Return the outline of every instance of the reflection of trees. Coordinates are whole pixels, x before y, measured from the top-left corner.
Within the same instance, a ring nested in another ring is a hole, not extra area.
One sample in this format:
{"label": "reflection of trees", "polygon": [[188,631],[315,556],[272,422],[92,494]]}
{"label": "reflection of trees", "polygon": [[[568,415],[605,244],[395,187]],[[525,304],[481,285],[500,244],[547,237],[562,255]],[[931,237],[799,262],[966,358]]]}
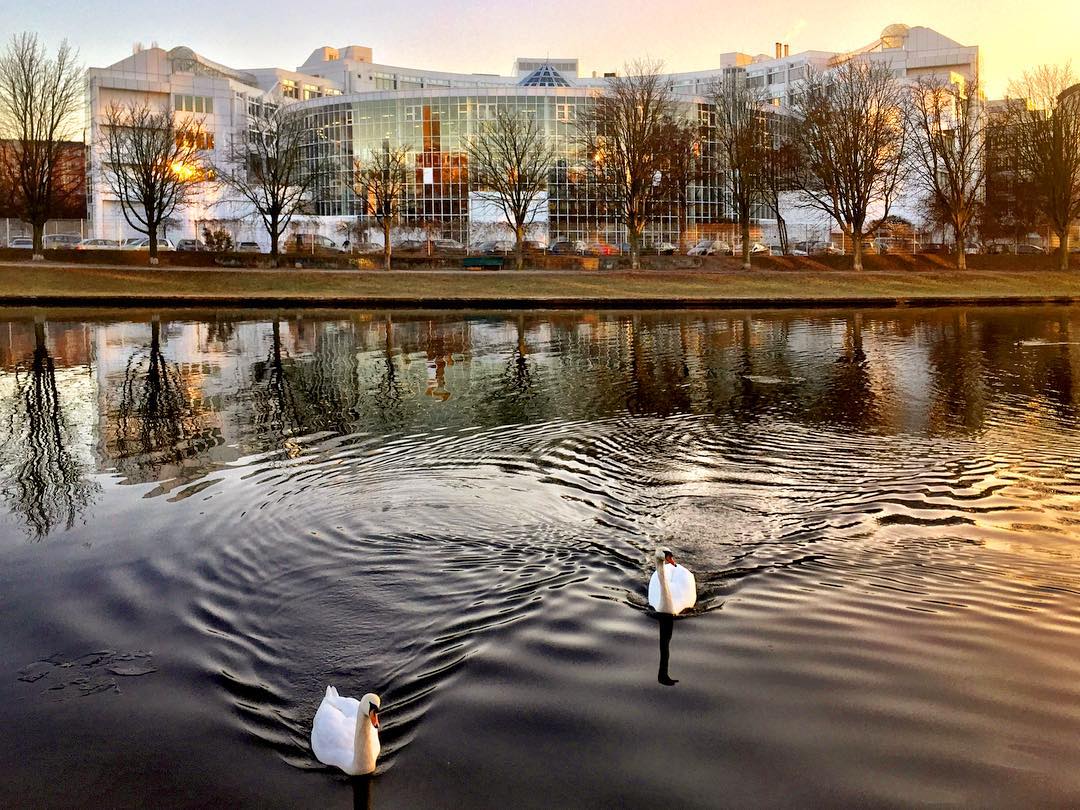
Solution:
{"label": "reflection of trees", "polygon": [[863,347],[862,326],[862,314],[854,313],[846,322],[845,336],[841,352],[831,365],[822,370],[822,388],[812,405],[811,412],[816,421],[864,429],[870,429],[880,424],[881,418],[878,400],[873,388],[868,359]]}
{"label": "reflection of trees", "polygon": [[44,323],[35,323],[35,347],[29,368],[16,367],[14,390],[9,404],[6,435],[0,445],[0,467],[4,472],[2,491],[11,511],[22,517],[29,533],[37,539],[43,538],[60,525],[70,530],[76,520],[92,503],[100,487],[86,478],[88,470],[71,449],[73,442],[59,396],[53,359],[48,351]]}
{"label": "reflection of trees", "polygon": [[257,434],[261,436],[272,435],[279,442],[304,432],[307,416],[294,390],[292,375],[294,363],[282,347],[280,320],[275,318],[273,322],[271,346],[266,360],[255,362],[252,369],[255,384],[252,388],[253,418]]}
{"label": "reflection of trees", "polygon": [[157,473],[167,464],[179,464],[187,458],[197,456],[215,441],[206,436],[201,412],[195,406],[190,394],[189,381],[178,365],[167,360],[161,349],[160,323],[156,320],[151,323],[151,340],[147,353],[134,352],[128,359],[121,387],[115,422],[114,450],[119,459],[133,461],[137,467]]}
{"label": "reflection of trees", "polygon": [[542,419],[548,410],[549,392],[544,388],[543,377],[538,372],[535,361],[531,358],[527,338],[527,327],[525,317],[520,315],[515,319],[516,339],[507,352],[506,359],[489,389],[490,393],[482,403],[488,419],[500,424],[519,423]]}
{"label": "reflection of trees", "polygon": [[952,317],[952,325],[939,328],[932,334],[928,356],[932,381],[932,401],[929,408],[928,420],[932,430],[939,432],[959,429],[973,433],[981,430],[985,417],[987,372],[984,368],[982,355],[972,338],[972,331],[965,312],[959,312]]}
{"label": "reflection of trees", "polygon": [[671,336],[664,327],[650,323],[636,315],[627,323],[630,333],[629,355],[631,382],[627,392],[627,410],[634,414],[652,414],[664,416],[689,410],[690,401],[688,389],[685,384],[687,367],[682,352],[681,335],[675,334],[679,341],[678,346],[673,346],[667,338]]}

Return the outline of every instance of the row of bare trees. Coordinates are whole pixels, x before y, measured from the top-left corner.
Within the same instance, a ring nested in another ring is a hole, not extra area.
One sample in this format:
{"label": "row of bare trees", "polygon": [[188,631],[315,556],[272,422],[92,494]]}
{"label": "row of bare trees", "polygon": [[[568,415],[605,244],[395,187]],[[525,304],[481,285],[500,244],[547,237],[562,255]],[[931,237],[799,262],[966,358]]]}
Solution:
{"label": "row of bare trees", "polygon": [[[1038,69],[1010,87],[1015,100],[991,111],[977,87],[931,78],[901,84],[885,64],[853,59],[821,72],[808,71],[786,109],[775,107],[740,73],[725,74],[710,89],[709,121],[687,114],[657,62],[633,62],[578,112],[575,146],[593,194],[626,232],[633,267],[637,269],[645,230],[659,212],[676,210],[684,234],[691,187],[697,182],[725,187],[741,232],[743,265],[749,267],[752,220],[776,216],[783,250],[788,248],[782,210],[787,199],[827,215],[854,245],[854,267],[861,269],[865,239],[887,218],[903,193],[916,192],[930,220],[952,232],[958,266],[987,206],[987,152],[994,129],[1009,134],[1010,168],[1039,216],[1059,237],[1062,267],[1067,266],[1069,227],[1080,215],[1080,90],[1068,67]],[[150,262],[155,263],[161,227],[210,185],[224,185],[249,206],[268,234],[274,264],[293,215],[313,211],[322,179],[340,169],[312,142],[301,115],[282,100],[249,116],[247,127],[219,150],[198,116],[181,116],[147,101],[111,104],[100,121],[96,166],[131,227],[149,238]],[[35,254],[40,254],[44,226],[72,190],[61,179],[62,144],[76,132],[82,85],[76,52],[64,42],[52,57],[33,34],[14,36],[0,57],[0,181],[12,191],[18,215],[33,226]],[[505,110],[481,123],[464,145],[471,185],[494,202],[515,235],[517,267],[523,265],[525,236],[540,207],[556,162],[554,143],[534,116]],[[354,160],[350,176],[359,214],[378,223],[383,233],[385,267],[391,266],[391,232],[413,183],[409,146],[387,142]]]}

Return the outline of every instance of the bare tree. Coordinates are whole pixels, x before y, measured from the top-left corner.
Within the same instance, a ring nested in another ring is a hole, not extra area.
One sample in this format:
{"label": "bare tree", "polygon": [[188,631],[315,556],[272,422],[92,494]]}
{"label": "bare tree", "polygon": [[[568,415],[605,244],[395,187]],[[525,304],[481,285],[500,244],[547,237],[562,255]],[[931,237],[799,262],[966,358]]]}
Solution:
{"label": "bare tree", "polygon": [[0,151],[0,182],[9,189],[18,216],[33,227],[33,258],[42,259],[44,226],[48,220],[55,217],[57,210],[83,191],[82,165],[72,165],[72,151],[68,142],[78,130],[83,86],[77,51],[64,40],[53,58],[33,33],[23,33],[12,37],[0,58],[0,139],[6,141]]}
{"label": "bare tree", "polygon": [[1015,100],[1007,105],[1005,114],[1008,127],[1013,129],[1016,137],[1018,168],[1022,176],[1032,185],[1040,208],[1059,239],[1059,269],[1067,270],[1069,262],[1069,230],[1073,221],[1080,217],[1080,84],[1072,72],[1070,65],[1060,66],[1042,66],[1031,72],[1027,72],[1020,81],[1011,83],[1009,91]]}
{"label": "bare tree", "polygon": [[656,204],[663,199],[662,181],[665,155],[667,126],[675,119],[675,106],[670,82],[660,74],[661,66],[658,62],[639,61],[628,65],[623,76],[612,77],[603,93],[578,115],[579,140],[588,161],[589,172],[603,195],[613,204],[615,218],[626,227],[633,270],[640,268],[640,250],[644,229],[654,215]]}
{"label": "bare tree", "polygon": [[703,137],[700,126],[695,122],[673,119],[665,128],[665,145],[662,152],[663,160],[661,191],[663,198],[675,206],[679,233],[678,241],[681,251],[686,248],[690,186],[697,178],[701,168],[701,149]]}
{"label": "bare tree", "polygon": [[754,206],[763,200],[766,151],[769,135],[763,92],[748,85],[745,75],[723,76],[717,80],[712,89],[716,123],[714,136],[727,173],[727,186],[730,191],[741,233],[743,269],[750,269],[750,225]]}
{"label": "bare tree", "polygon": [[100,145],[103,155],[102,173],[112,194],[117,198],[126,222],[149,239],[149,264],[157,264],[158,230],[173,213],[187,205],[198,191],[213,178],[213,170],[202,152],[212,147],[212,136],[203,129],[201,120],[189,117],[176,118],[170,110],[139,102],[121,104],[113,102],[105,111],[101,129]]}
{"label": "bare tree", "polygon": [[408,159],[410,147],[406,145],[392,147],[388,140],[384,140],[381,150],[372,150],[368,156],[354,160],[353,186],[363,213],[376,219],[382,229],[384,242],[383,252],[385,270],[391,270],[391,230],[400,215],[400,209],[408,188],[409,180]]}
{"label": "bare tree", "polygon": [[247,131],[232,142],[228,151],[228,165],[216,167],[216,174],[229,187],[250,203],[270,238],[271,265],[277,266],[281,240],[294,214],[311,198],[314,187],[325,167],[321,163],[308,161],[304,146],[304,126],[302,116],[284,103],[263,106],[260,113],[249,117]]}
{"label": "bare tree", "polygon": [[986,117],[977,84],[962,84],[926,76],[912,86],[906,100],[905,112],[908,131],[907,152],[913,183],[937,219],[947,225],[954,234],[957,269],[966,269],[966,243],[974,228],[980,212],[986,174],[985,148],[986,142]]}
{"label": "bare tree", "polygon": [[524,265],[524,242],[528,226],[532,224],[546,201],[542,195],[547,186],[555,158],[554,145],[535,118],[518,112],[499,111],[494,119],[483,123],[475,136],[465,143],[473,185],[479,190],[491,192],[508,225],[515,231],[515,269],[522,270]]}
{"label": "bare tree", "polygon": [[781,252],[785,256],[790,254],[790,243],[781,203],[783,194],[792,190],[798,150],[792,142],[790,130],[791,125],[785,116],[774,116],[769,119],[771,143],[767,144],[763,164],[763,195],[766,203],[772,210],[776,219]]}
{"label": "bare tree", "polygon": [[795,141],[800,149],[793,179],[806,205],[828,214],[853,242],[853,269],[862,270],[863,236],[874,229],[868,220],[873,211],[882,211],[877,222],[884,221],[903,178],[905,138],[902,110],[902,91],[887,64],[851,59],[823,73],[809,72],[792,107],[797,117]]}

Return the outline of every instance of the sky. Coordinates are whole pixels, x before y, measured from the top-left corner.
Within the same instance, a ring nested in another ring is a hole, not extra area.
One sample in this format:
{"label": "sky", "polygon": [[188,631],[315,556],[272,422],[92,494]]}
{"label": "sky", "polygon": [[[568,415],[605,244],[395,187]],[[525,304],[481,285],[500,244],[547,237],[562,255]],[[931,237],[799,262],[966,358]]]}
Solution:
{"label": "sky", "polygon": [[649,6],[629,0],[485,0],[470,3],[447,0],[412,0],[408,3],[379,0],[319,0],[307,4],[289,0],[189,0],[151,3],[128,0],[15,0],[17,7],[5,9],[3,37],[22,30],[35,31],[52,47],[65,37],[78,47],[87,66],[106,66],[129,55],[133,44],[187,45],[208,58],[236,68],[271,67],[296,68],[318,46],[366,45],[373,49],[376,63],[440,70],[507,74],[516,56],[579,57],[583,74],[620,68],[626,61],[643,57],[661,60],[670,71],[702,70],[717,66],[715,56],[723,52],[772,53],[774,41],[789,42],[792,54],[804,50],[849,50],[871,42],[888,23],[928,26],[965,45],[980,45],[984,86],[990,98],[1004,95],[1009,79],[1038,64],[1072,62],[1074,73],[1080,73],[1080,0],[981,0],[911,0],[883,11],[883,4],[837,0],[760,0],[722,4],[712,0],[666,0]]}

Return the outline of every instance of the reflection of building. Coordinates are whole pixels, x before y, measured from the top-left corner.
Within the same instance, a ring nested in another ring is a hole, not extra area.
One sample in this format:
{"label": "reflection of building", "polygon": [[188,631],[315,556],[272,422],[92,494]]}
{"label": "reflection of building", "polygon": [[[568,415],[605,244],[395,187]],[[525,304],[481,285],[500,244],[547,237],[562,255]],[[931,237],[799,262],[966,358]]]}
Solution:
{"label": "reflection of building", "polygon": [[[332,237],[364,211],[352,190],[352,162],[390,144],[411,146],[410,180],[402,212],[402,226],[468,241],[471,202],[477,191],[470,186],[463,144],[500,110],[519,111],[538,120],[558,155],[546,198],[547,239],[624,239],[602,195],[586,180],[587,159],[576,144],[578,115],[604,87],[608,74],[581,76],[576,58],[517,59],[511,75],[461,74],[375,64],[369,47],[317,48],[296,72],[273,69],[238,71],[212,62],[185,48],[144,50],[109,68],[90,70],[89,111],[93,131],[108,101],[149,95],[183,115],[203,116],[214,136],[213,150],[217,155],[232,136],[245,126],[246,116],[268,101],[294,103],[306,114],[310,158],[329,159],[332,168],[319,187],[312,216],[304,216],[301,227]],[[718,77],[741,73],[780,110],[788,105],[809,70],[824,70],[841,60],[860,59],[887,63],[900,78],[934,75],[973,78],[978,70],[978,48],[961,45],[927,28],[892,25],[867,46],[845,53],[810,51],[793,54],[779,42],[773,55],[720,54],[710,69],[668,75],[681,115],[702,128],[701,162],[687,187],[687,237],[728,229],[733,214],[725,187],[725,171],[710,140],[710,86]],[[211,195],[183,214],[178,233],[190,234],[197,220],[217,217],[247,222],[243,238],[264,241],[241,205]],[[106,236],[123,229],[114,204],[104,198],[98,182],[93,203],[95,232]],[[680,220],[674,205],[658,214],[649,237],[677,240]],[[799,211],[791,211],[789,222],[799,225]]]}

